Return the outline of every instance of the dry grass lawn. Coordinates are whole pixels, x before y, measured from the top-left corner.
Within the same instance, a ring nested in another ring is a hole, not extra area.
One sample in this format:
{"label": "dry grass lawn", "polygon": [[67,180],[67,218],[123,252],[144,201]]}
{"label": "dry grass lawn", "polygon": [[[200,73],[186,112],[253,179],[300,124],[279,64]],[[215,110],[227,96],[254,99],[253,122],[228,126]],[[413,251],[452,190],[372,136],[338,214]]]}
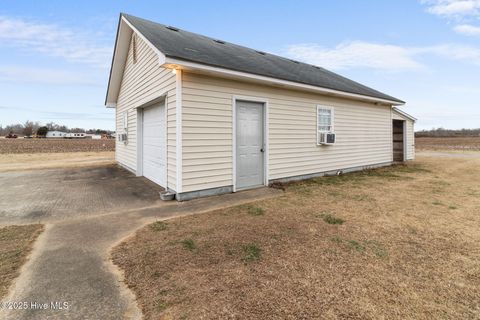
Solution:
{"label": "dry grass lawn", "polygon": [[27,257],[31,250],[36,239],[43,230],[43,225],[39,224],[35,224],[33,225],[11,226],[0,228],[0,298],[4,297],[7,294],[9,287],[14,279],[18,276],[20,268],[25,262]]}
{"label": "dry grass lawn", "polygon": [[480,158],[447,158],[421,157],[414,164],[326,178],[288,185],[284,196],[228,209],[156,223],[146,227],[112,251],[112,260],[124,270],[127,285],[135,292],[146,319],[319,319],[351,318],[362,319],[480,319]]}
{"label": "dry grass lawn", "polygon": [[57,153],[12,154],[0,154],[0,172],[37,169],[48,169],[89,166],[108,165],[115,163],[115,156],[113,151],[108,151],[106,152],[79,152]]}

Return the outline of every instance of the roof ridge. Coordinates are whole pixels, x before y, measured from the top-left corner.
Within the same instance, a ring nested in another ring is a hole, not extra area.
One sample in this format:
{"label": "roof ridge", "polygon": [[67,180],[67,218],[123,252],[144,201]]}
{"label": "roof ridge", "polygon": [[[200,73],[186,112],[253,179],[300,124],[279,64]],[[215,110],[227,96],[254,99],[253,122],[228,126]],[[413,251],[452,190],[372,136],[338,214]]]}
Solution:
{"label": "roof ridge", "polygon": [[[264,76],[300,83],[333,90],[402,103],[403,101],[381,92],[322,67],[261,50],[248,47],[179,28],[173,26],[166,34],[163,30],[170,26],[121,12],[121,15],[136,27],[156,48],[167,56],[183,60]],[[187,47],[197,50],[186,50],[190,53],[185,52]],[[171,33],[174,27],[176,32]]]}

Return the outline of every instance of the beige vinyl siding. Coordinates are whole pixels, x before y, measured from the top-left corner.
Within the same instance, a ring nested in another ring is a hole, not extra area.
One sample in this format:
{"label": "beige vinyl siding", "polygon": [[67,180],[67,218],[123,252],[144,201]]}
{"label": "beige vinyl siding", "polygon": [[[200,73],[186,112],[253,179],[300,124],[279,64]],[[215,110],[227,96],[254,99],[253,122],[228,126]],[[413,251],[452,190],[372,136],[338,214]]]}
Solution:
{"label": "beige vinyl siding", "polygon": [[120,89],[116,110],[116,123],[117,133],[122,133],[122,116],[124,111],[128,111],[128,144],[126,145],[122,142],[116,142],[116,160],[121,164],[135,172],[137,168],[137,108],[165,93],[167,94],[167,150],[168,184],[170,188],[174,189],[175,185],[175,166],[176,162],[175,141],[175,88],[176,84],[175,79],[175,75],[169,70],[159,66],[157,55],[138,35],[135,40],[136,44],[136,62],[134,62],[133,55],[133,40],[131,40],[128,55]]}
{"label": "beige vinyl siding", "polygon": [[[268,142],[269,146],[269,180],[346,168],[384,163],[392,161],[391,113],[390,107],[328,97],[320,95],[230,80],[184,72],[182,84],[183,152],[183,192],[232,185],[233,162],[232,155],[232,96],[249,96],[268,100],[269,110],[268,118],[269,126]],[[333,146],[316,146],[316,108],[318,104],[335,107],[334,124],[338,142]]]}
{"label": "beige vinyl siding", "polygon": [[392,119],[400,120],[404,120],[406,123],[405,127],[406,129],[406,144],[405,142],[406,150],[406,159],[409,160],[414,160],[415,158],[415,143],[414,126],[414,122],[413,120],[402,115],[392,110]]}

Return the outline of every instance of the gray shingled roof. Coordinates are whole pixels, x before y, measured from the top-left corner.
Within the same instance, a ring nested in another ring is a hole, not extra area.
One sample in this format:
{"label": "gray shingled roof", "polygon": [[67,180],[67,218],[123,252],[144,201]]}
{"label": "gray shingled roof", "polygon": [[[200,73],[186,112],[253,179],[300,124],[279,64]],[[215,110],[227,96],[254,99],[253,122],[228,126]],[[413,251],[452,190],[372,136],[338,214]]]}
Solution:
{"label": "gray shingled roof", "polygon": [[323,68],[277,56],[223,41],[171,27],[126,14],[121,14],[160,51],[168,57],[238,71],[325,88],[403,103],[403,101],[370,88],[329,71]]}

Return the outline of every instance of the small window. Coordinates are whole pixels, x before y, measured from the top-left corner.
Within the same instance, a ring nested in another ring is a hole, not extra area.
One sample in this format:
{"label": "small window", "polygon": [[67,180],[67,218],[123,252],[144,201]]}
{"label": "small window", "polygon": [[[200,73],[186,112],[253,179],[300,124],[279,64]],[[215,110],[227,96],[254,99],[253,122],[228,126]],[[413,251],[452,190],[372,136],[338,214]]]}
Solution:
{"label": "small window", "polygon": [[321,106],[317,106],[317,131],[320,133],[325,133],[333,132],[334,111],[332,107]]}

